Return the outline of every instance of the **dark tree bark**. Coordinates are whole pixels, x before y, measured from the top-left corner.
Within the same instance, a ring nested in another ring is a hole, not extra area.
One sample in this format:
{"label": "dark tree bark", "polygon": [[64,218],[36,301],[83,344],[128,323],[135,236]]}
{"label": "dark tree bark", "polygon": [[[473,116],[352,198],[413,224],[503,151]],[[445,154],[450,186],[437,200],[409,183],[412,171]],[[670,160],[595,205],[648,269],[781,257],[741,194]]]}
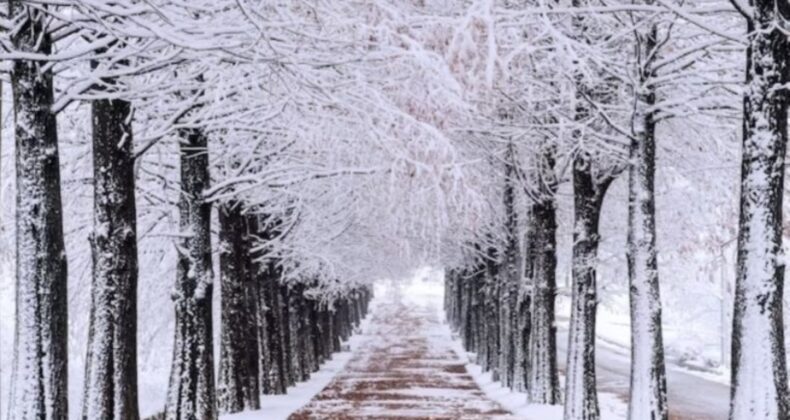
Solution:
{"label": "dark tree bark", "polygon": [[257,324],[257,290],[254,283],[257,279],[250,273],[250,241],[248,237],[247,217],[243,214],[241,205],[237,202],[232,202],[222,206],[219,210],[219,215],[221,318],[220,364],[218,382],[218,407],[221,412],[232,413],[260,408],[259,387],[259,348]]}
{"label": "dark tree bark", "polygon": [[488,365],[492,373],[492,380],[499,381],[501,377],[501,373],[499,365],[499,354],[501,350],[500,320],[500,288],[499,275],[500,265],[498,261],[497,251],[493,248],[489,248],[487,258],[486,264],[487,300],[486,320],[487,324],[486,328],[488,335],[486,342],[488,346]]}
{"label": "dark tree bark", "polygon": [[443,293],[445,314],[449,324],[454,328],[456,325],[455,293],[455,270],[445,269],[444,274],[444,288]]}
{"label": "dark tree bark", "polygon": [[317,372],[322,364],[326,361],[327,355],[324,345],[324,337],[326,329],[325,319],[319,306],[318,301],[310,299],[308,308],[309,310],[310,339],[312,340],[313,354],[313,363],[311,367],[311,372]]}
{"label": "dark tree bark", "polygon": [[657,26],[653,23],[647,30],[637,33],[640,55],[645,60],[640,71],[640,84],[634,120],[634,135],[630,143],[629,190],[629,215],[627,255],[630,284],[630,296],[632,345],[631,350],[631,376],[629,408],[629,420],[649,419],[666,420],[668,415],[666,403],[666,383],[661,320],[661,308],[657,262],[654,187],[655,161],[655,118],[656,92],[652,82],[656,75],[651,66],[656,57],[657,39]]}
{"label": "dark tree bark", "polygon": [[207,137],[200,129],[185,129],[180,132],[181,180],[181,194],[179,202],[180,228],[185,237],[179,241],[177,275],[173,298],[175,305],[175,333],[173,358],[166,405],[165,418],[169,420],[189,420],[193,419],[212,420],[217,418],[213,355],[212,320],[212,276],[210,224],[211,204],[203,200],[203,193],[210,185]]}
{"label": "dark tree bark", "polygon": [[[276,261],[270,260],[263,264],[263,271],[259,274],[260,282],[259,296],[261,335],[260,367],[261,371],[261,386],[263,394],[285,394],[287,386],[285,375],[285,357],[282,327],[283,323],[282,318],[280,287],[279,280],[281,273]],[[260,234],[263,241],[271,240],[277,234],[264,219],[260,229]]]}
{"label": "dark tree bark", "polygon": [[290,289],[288,285],[280,283],[278,287],[280,295],[280,306],[278,310],[280,313],[280,319],[281,323],[280,328],[284,357],[284,377],[287,387],[294,386],[297,382],[296,378],[295,359],[293,352],[293,342],[292,340],[295,336],[295,332],[292,331],[292,318]]}
{"label": "dark tree bark", "polygon": [[[12,420],[60,420],[68,417],[67,381],[68,367],[67,341],[68,337],[67,316],[67,267],[63,236],[58,144],[56,117],[52,111],[53,97],[53,73],[47,62],[21,59],[13,62],[11,76],[15,117],[16,171],[17,194],[16,200],[16,322],[14,355],[8,412]],[[10,36],[13,47],[19,52],[44,55],[52,54],[52,39],[47,30],[47,14],[18,0],[9,0],[9,14],[15,22],[15,30]]]}
{"label": "dark tree bark", "polygon": [[555,310],[556,286],[556,212],[554,194],[556,190],[553,179],[554,163],[554,151],[547,151],[541,164],[541,175],[539,183],[543,186],[535,198],[530,210],[530,240],[526,263],[526,270],[528,275],[527,286],[531,286],[531,307],[527,372],[527,388],[528,401],[539,404],[557,404],[559,400],[559,375],[557,367]]}
{"label": "dark tree bark", "polygon": [[520,255],[518,225],[518,219],[515,204],[516,198],[515,194],[516,160],[514,145],[511,141],[508,145],[505,161],[503,202],[505,211],[505,246],[503,254],[502,282],[501,293],[501,315],[500,326],[502,333],[500,355],[500,369],[503,385],[512,388],[523,388],[524,384],[522,380],[516,377],[516,345],[518,338],[518,301],[521,278],[519,259]]}
{"label": "dark tree bark", "polygon": [[91,237],[93,264],[93,278],[91,294],[91,308],[82,419],[103,419],[134,420],[139,419],[137,387],[137,354],[136,349],[137,319],[137,292],[138,268],[134,163],[130,103],[122,100],[101,99],[92,102],[94,177],[94,231]]}
{"label": "dark tree bark", "polygon": [[311,362],[308,357],[312,352],[310,340],[310,334],[308,330],[308,319],[306,316],[306,301],[304,297],[304,286],[301,284],[297,284],[292,287],[292,292],[293,300],[291,305],[292,313],[292,322],[294,334],[292,334],[292,353],[295,363],[295,381],[302,382],[309,380],[311,369]]}
{"label": "dark tree bark", "polygon": [[573,165],[574,209],[574,219],[572,269],[572,298],[567,359],[564,416],[565,420],[597,420],[600,415],[596,386],[595,355],[595,338],[597,299],[596,280],[596,271],[599,240],[599,220],[604,197],[613,177],[609,175],[597,175],[594,170],[593,157],[583,151],[575,159]]}
{"label": "dark tree bark", "polygon": [[461,292],[459,305],[461,318],[460,321],[460,328],[462,341],[462,345],[467,349],[471,350],[475,348],[475,338],[472,333],[473,329],[471,307],[471,298],[473,291],[472,283],[473,279],[468,273],[460,278],[460,292]]}
{"label": "dark tree bark", "polygon": [[[525,392],[528,383],[529,361],[529,345],[531,326],[531,293],[526,284],[522,284],[519,293],[517,301],[517,327],[515,367],[516,384],[515,389],[521,392]],[[525,248],[525,254],[528,252]]]}
{"label": "dark tree bark", "polygon": [[482,361],[485,356],[486,347],[482,333],[483,325],[481,312],[483,307],[482,300],[482,289],[484,278],[479,270],[470,273],[472,286],[472,290],[470,298],[470,321],[472,325],[470,333],[473,339],[473,347],[469,350],[476,354],[478,364],[482,365]]}
{"label": "dark tree bark", "polygon": [[333,344],[333,331],[331,314],[326,305],[322,304],[319,314],[321,320],[322,336],[323,361],[331,360],[334,351]]}
{"label": "dark tree bark", "polygon": [[788,43],[786,35],[777,23],[790,20],[790,5],[786,2],[758,0],[750,2],[754,15],[749,19],[746,70],[746,85],[743,102],[743,141],[739,227],[732,346],[732,376],[730,420],[770,420],[790,418],[783,326],[783,288],[785,264],[782,249],[782,206],[787,136],[788,76]]}

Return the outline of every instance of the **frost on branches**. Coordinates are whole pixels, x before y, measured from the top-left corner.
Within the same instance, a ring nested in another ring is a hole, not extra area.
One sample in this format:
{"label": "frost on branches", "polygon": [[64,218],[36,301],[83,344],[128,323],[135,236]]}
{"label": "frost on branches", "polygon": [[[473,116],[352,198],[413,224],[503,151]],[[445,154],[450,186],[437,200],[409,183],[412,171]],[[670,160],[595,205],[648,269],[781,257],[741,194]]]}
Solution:
{"label": "frost on branches", "polygon": [[682,417],[689,414],[664,370],[679,362],[732,377],[732,395],[719,404],[733,420],[789,417],[784,327],[783,196],[787,126],[787,4],[765,1],[539,1],[318,1],[262,2],[251,0],[13,0],[0,4],[0,82],[7,84],[3,134],[0,178],[4,199],[0,208],[0,335],[2,354],[3,408],[11,419],[103,418],[136,420],[159,413],[168,419],[215,419],[227,413],[266,409],[267,395],[290,393],[339,351],[367,313],[374,281],[407,277],[423,266],[444,267],[446,317],[476,364],[530,404],[561,405],[565,420],[600,420],[607,408],[597,389],[600,376],[612,374],[596,364],[596,337],[608,338],[632,355],[630,372],[617,378],[629,386],[628,417],[634,420]]}

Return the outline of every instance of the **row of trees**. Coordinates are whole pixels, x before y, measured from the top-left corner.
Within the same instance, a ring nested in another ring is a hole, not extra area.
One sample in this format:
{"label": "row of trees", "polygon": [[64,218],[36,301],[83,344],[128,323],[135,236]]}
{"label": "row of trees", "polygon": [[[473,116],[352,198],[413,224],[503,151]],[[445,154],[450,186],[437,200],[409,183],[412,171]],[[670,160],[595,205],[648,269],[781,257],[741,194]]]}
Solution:
{"label": "row of trees", "polygon": [[[179,222],[184,238],[177,244],[179,253],[177,277],[173,294],[176,310],[175,345],[165,418],[216,418],[218,410],[229,413],[259,406],[259,389],[266,393],[285,393],[286,387],[304,380],[337,350],[365,314],[370,295],[367,289],[356,290],[332,303],[308,297],[305,286],[283,284],[278,261],[262,259],[250,250],[274,236],[271,222],[258,222],[258,213],[235,202],[220,209],[220,274],[223,296],[219,397],[215,393],[211,297],[212,291],[211,203],[203,198],[210,181],[206,131],[201,128],[179,129],[181,165]],[[11,73],[16,127],[17,175],[17,323],[14,367],[8,418],[68,418],[67,353],[66,265],[62,225],[57,131],[53,111],[53,73],[37,59],[16,59]],[[92,300],[82,418],[138,418],[136,351],[137,265],[134,157],[132,146],[132,115],[130,103],[119,99],[98,99],[91,102],[94,170],[94,229],[91,239],[93,266]],[[51,29],[46,27],[49,14],[21,2],[11,2],[9,12],[21,22],[11,39],[18,50],[43,55],[52,54]]]}
{"label": "row of trees", "polygon": [[[175,200],[157,198],[178,211],[170,243],[175,250],[175,280],[171,296],[175,309],[172,365],[164,415],[167,419],[213,419],[220,413],[259,408],[259,394],[285,393],[288,386],[305,380],[336,352],[365,314],[372,294],[362,282],[337,280],[341,272],[310,268],[311,261],[283,251],[306,224],[302,213],[295,192],[300,182],[284,169],[275,170],[266,161],[294,144],[254,124],[254,119],[279,104],[274,99],[262,105],[242,96],[262,81],[249,79],[247,85],[210,87],[225,71],[243,74],[259,62],[241,53],[260,15],[245,17],[246,6],[239,2],[232,10],[206,2],[189,4],[87,1],[63,2],[13,0],[7,3],[2,23],[4,60],[13,96],[15,169],[16,310],[14,356],[7,411],[9,419],[66,419],[75,404],[68,396],[69,330],[67,253],[89,256],[91,278],[90,299],[81,418],[89,419],[138,419],[138,288],[140,268],[137,198],[151,199],[151,194],[141,194],[137,181],[156,163],[155,176],[174,186]],[[92,176],[84,174],[91,182],[93,208],[89,242],[67,252],[65,245],[61,169],[72,164],[61,160],[58,115],[85,113],[90,113]],[[250,174],[271,183],[296,185],[278,202],[240,191],[237,186]],[[215,381],[213,310],[214,266],[219,266],[221,321],[219,373]],[[211,188],[212,173],[235,173],[229,183]],[[320,179],[333,173],[309,168],[298,173],[308,179]],[[165,163],[151,151],[168,147],[175,150]],[[221,159],[211,158],[209,143],[217,144]],[[234,29],[223,20],[243,22],[244,29]],[[149,127],[141,142],[138,136],[140,125]],[[253,120],[239,124],[239,113]],[[259,143],[252,152],[246,148],[251,141]],[[223,68],[220,60],[235,57]],[[276,174],[266,179],[266,169]]]}
{"label": "row of trees", "polygon": [[[781,207],[786,114],[783,9],[768,1],[687,3],[662,0],[640,2],[444,1],[298,1],[273,4],[250,0],[194,1],[13,0],[5,3],[0,24],[4,81],[13,87],[16,165],[3,165],[3,179],[13,177],[15,227],[6,227],[15,237],[16,299],[14,379],[10,388],[12,418],[65,417],[66,347],[86,350],[86,389],[130,389],[128,377],[108,382],[105,372],[129,372],[136,361],[114,347],[134,347],[132,331],[174,323],[177,369],[192,379],[167,399],[183,416],[204,405],[195,398],[210,382],[211,305],[214,266],[238,279],[248,263],[216,264],[211,252],[251,248],[262,274],[274,265],[291,289],[303,286],[324,305],[352,296],[374,278],[395,277],[422,263],[442,264],[450,270],[452,292],[474,285],[471,300],[447,308],[486,307],[496,295],[501,299],[485,318],[499,325],[472,323],[475,350],[491,339],[484,358],[509,384],[526,389],[533,401],[558,402],[553,321],[563,188],[573,186],[573,309],[566,398],[567,418],[596,418],[593,356],[597,289],[599,225],[605,195],[627,171],[627,211],[627,258],[633,334],[631,419],[666,418],[656,236],[672,230],[694,237],[694,229],[655,224],[656,154],[671,152],[715,166],[705,148],[731,148],[724,140],[741,131],[744,146],[733,350],[733,417],[782,418],[786,413],[781,305]],[[683,213],[720,205],[728,200],[712,193],[699,200],[673,204]],[[90,320],[69,309],[83,302],[80,274],[90,272]],[[161,317],[156,308],[166,294],[177,304],[174,318]],[[178,279],[171,291],[157,285],[164,271]],[[746,378],[776,378],[771,386],[744,386]],[[254,245],[227,230],[254,232]],[[115,396],[96,410],[123,406]],[[137,306],[136,291],[153,303]]]}
{"label": "row of trees", "polygon": [[[526,391],[532,403],[560,403],[555,331],[557,196],[559,184],[570,183],[573,191],[572,296],[564,405],[566,419],[599,419],[595,375],[595,319],[598,302],[596,278],[601,210],[608,188],[619,175],[627,172],[627,259],[632,343],[629,419],[668,419],[655,208],[656,151],[661,140],[671,149],[677,139],[660,137],[674,124],[689,126],[706,121],[727,125],[739,107],[742,141],[737,258],[732,337],[732,386],[730,419],[779,419],[789,416],[783,312],[782,211],[785,148],[787,137],[787,36],[782,29],[788,9],[771,0],[704,6],[661,1],[614,5],[576,0],[570,5],[492,6],[497,18],[480,17],[480,27],[495,21],[500,26],[474,40],[476,46],[495,43],[496,54],[509,60],[500,82],[483,88],[490,120],[483,144],[495,145],[489,159],[492,172],[490,218],[461,246],[447,256],[446,307],[449,320],[482,366],[509,387]],[[523,131],[507,127],[514,117],[531,123]],[[727,64],[732,61],[745,63],[745,70]],[[514,199],[513,191],[523,191],[523,197]],[[517,48],[534,48],[528,54]],[[517,33],[507,33],[517,23]],[[532,21],[532,30],[523,27]]]}

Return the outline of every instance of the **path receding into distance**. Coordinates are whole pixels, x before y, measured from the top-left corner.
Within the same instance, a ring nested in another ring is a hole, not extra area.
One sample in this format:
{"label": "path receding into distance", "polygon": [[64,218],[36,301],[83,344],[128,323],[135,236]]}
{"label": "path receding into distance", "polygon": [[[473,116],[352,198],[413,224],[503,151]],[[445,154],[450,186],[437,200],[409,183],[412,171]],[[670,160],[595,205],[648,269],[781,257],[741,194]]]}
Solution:
{"label": "path receding into distance", "polygon": [[[380,296],[367,321],[363,340],[344,369],[317,395],[305,406],[290,416],[289,420],[339,420],[354,419],[507,420],[525,418],[510,413],[500,404],[488,398],[465,368],[467,360],[456,353],[457,345],[452,342],[441,317],[441,298],[435,295],[427,299],[417,299],[391,290],[386,296]],[[668,385],[671,420],[723,420],[727,418],[729,387],[706,379],[678,368],[668,367]],[[600,390],[625,398],[628,392],[629,376],[629,356],[627,350],[600,344],[597,349],[597,371]],[[564,367],[567,333],[561,330],[558,335],[559,365]],[[531,418],[527,420],[554,420],[554,415],[544,418]]]}
{"label": "path receding into distance", "polygon": [[448,338],[439,317],[438,307],[431,305],[418,305],[396,293],[383,298],[372,311],[364,342],[355,352],[345,369],[305,407],[291,416],[289,420],[394,419],[420,419],[443,420],[459,419],[480,420],[503,420],[518,419],[498,404],[488,399],[466,371],[464,363],[453,350],[452,342]]}

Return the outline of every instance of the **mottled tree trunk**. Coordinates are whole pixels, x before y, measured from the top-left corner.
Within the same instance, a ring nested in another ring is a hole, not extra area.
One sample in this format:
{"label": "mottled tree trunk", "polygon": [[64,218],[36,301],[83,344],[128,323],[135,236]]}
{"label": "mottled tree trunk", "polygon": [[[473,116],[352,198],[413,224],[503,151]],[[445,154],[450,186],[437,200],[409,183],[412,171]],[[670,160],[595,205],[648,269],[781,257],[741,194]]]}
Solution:
{"label": "mottled tree trunk", "polygon": [[526,284],[522,284],[520,288],[517,303],[517,328],[515,364],[515,390],[525,393],[528,382],[529,362],[529,345],[531,326],[531,293],[530,286]]}
{"label": "mottled tree trunk", "polygon": [[501,349],[500,320],[500,288],[499,275],[500,265],[497,259],[497,253],[494,248],[490,248],[488,252],[485,271],[486,281],[488,285],[487,290],[487,299],[488,303],[486,313],[487,330],[488,336],[486,340],[488,347],[487,355],[489,359],[487,364],[492,373],[492,380],[499,381],[501,377],[501,373],[499,365],[499,357]]}
{"label": "mottled tree trunk", "polygon": [[296,319],[292,321],[296,332],[296,337],[292,340],[293,350],[297,364],[296,375],[296,381],[301,382],[309,380],[312,369],[311,353],[313,352],[307,314],[307,303],[303,293],[305,289],[303,284],[296,284],[293,289],[294,301],[292,305],[294,315]]}
{"label": "mottled tree trunk", "polygon": [[746,78],[743,106],[744,113],[740,208],[735,299],[733,323],[730,420],[766,420],[787,419],[790,415],[783,329],[783,286],[785,265],[782,250],[782,209],[787,133],[787,87],[779,88],[788,82],[788,45],[786,34],[777,25],[777,21],[786,22],[790,17],[790,5],[786,2],[758,0],[752,2],[754,13],[749,21]]}
{"label": "mottled tree trunk", "polygon": [[482,333],[484,325],[484,317],[483,312],[484,308],[483,297],[484,275],[483,277],[480,272],[471,273],[473,291],[471,296],[470,307],[470,316],[472,325],[471,332],[474,344],[474,353],[479,357],[486,354],[486,344]]}
{"label": "mottled tree trunk", "polygon": [[461,278],[461,288],[462,292],[460,306],[462,318],[461,321],[462,343],[466,349],[472,351],[476,346],[476,341],[473,332],[473,319],[471,309],[471,300],[473,292],[473,278],[468,273]]}
{"label": "mottled tree trunk", "polygon": [[169,420],[189,420],[193,419],[212,420],[217,418],[213,355],[212,320],[212,296],[213,278],[211,258],[210,215],[212,206],[203,199],[203,193],[209,186],[209,176],[207,138],[201,129],[185,129],[180,132],[181,192],[179,203],[179,225],[184,238],[179,240],[177,274],[173,297],[175,305],[175,333],[173,359],[167,396],[165,418]]}
{"label": "mottled tree trunk", "polygon": [[312,299],[308,301],[310,336],[313,352],[312,358],[311,373],[317,372],[320,368],[320,365],[326,361],[327,355],[324,345],[324,338],[326,331],[325,319],[319,306],[318,301]]}
{"label": "mottled tree trunk", "polygon": [[250,241],[248,237],[247,217],[243,214],[240,203],[232,202],[222,206],[219,210],[219,216],[221,316],[220,360],[218,382],[218,407],[221,412],[232,413],[260,408],[259,387],[259,349],[257,325],[257,292],[254,282],[258,280],[250,271]]}
{"label": "mottled tree trunk", "polygon": [[[11,76],[15,117],[16,167],[16,314],[14,355],[8,412],[11,420],[62,420],[68,417],[67,382],[67,359],[67,266],[63,238],[58,143],[56,117],[51,109],[53,102],[53,73],[46,62],[30,60],[15,60],[12,65]],[[16,50],[23,53],[49,55],[52,51],[52,40],[47,30],[47,14],[18,0],[10,0],[8,13],[15,22],[15,31],[11,35],[11,43]]]}
{"label": "mottled tree trunk", "polygon": [[647,61],[643,63],[634,122],[634,134],[630,146],[629,189],[629,214],[627,255],[630,284],[631,331],[631,375],[629,409],[629,420],[656,419],[667,419],[665,368],[662,337],[661,308],[657,262],[654,189],[655,159],[655,114],[656,93],[651,83],[655,75],[650,65],[655,57],[657,45],[657,28],[654,24],[644,32],[638,34],[640,55]]}
{"label": "mottled tree trunk", "polygon": [[600,417],[596,386],[595,355],[595,335],[597,302],[596,275],[597,257],[599,241],[599,219],[605,193],[613,178],[609,176],[599,177],[593,172],[594,164],[591,156],[581,152],[575,159],[573,165],[574,209],[573,251],[572,258],[572,297],[566,375],[564,416],[565,420],[596,420]]}
{"label": "mottled tree trunk", "polygon": [[521,278],[519,259],[520,255],[519,244],[518,219],[516,211],[515,181],[516,173],[515,163],[516,157],[512,141],[507,148],[507,155],[505,159],[503,202],[505,213],[505,246],[503,254],[502,284],[501,291],[501,313],[500,326],[502,331],[500,357],[500,369],[503,385],[512,388],[523,387],[523,381],[516,378],[516,344],[519,337],[518,322],[518,301]]}
{"label": "mottled tree trunk", "polygon": [[291,305],[291,292],[289,286],[281,283],[279,286],[280,296],[281,329],[285,366],[284,376],[288,387],[295,385],[297,383],[296,372],[296,358],[293,351],[296,332],[293,329],[293,319]]}
{"label": "mottled tree trunk", "polygon": [[137,388],[137,354],[136,350],[138,258],[137,251],[135,187],[131,107],[127,101],[102,99],[92,102],[94,177],[94,231],[91,237],[93,265],[93,278],[91,294],[91,308],[82,419],[99,419],[134,420],[139,419]]}
{"label": "mottled tree trunk", "polygon": [[[261,300],[262,340],[261,363],[261,385],[263,394],[285,394],[287,386],[285,375],[285,357],[282,327],[282,315],[280,299],[280,288],[279,281],[280,271],[274,260],[266,263],[264,272],[260,274],[261,282],[260,290]],[[263,237],[266,238],[266,232]]]}
{"label": "mottled tree trunk", "polygon": [[530,213],[534,232],[531,236],[534,242],[529,245],[532,260],[527,263],[531,268],[532,278],[528,280],[532,287],[532,296],[531,307],[527,372],[527,393],[529,402],[540,404],[555,404],[559,402],[559,376],[557,367],[555,311],[556,283],[556,212],[553,194],[546,194],[533,204]]}

